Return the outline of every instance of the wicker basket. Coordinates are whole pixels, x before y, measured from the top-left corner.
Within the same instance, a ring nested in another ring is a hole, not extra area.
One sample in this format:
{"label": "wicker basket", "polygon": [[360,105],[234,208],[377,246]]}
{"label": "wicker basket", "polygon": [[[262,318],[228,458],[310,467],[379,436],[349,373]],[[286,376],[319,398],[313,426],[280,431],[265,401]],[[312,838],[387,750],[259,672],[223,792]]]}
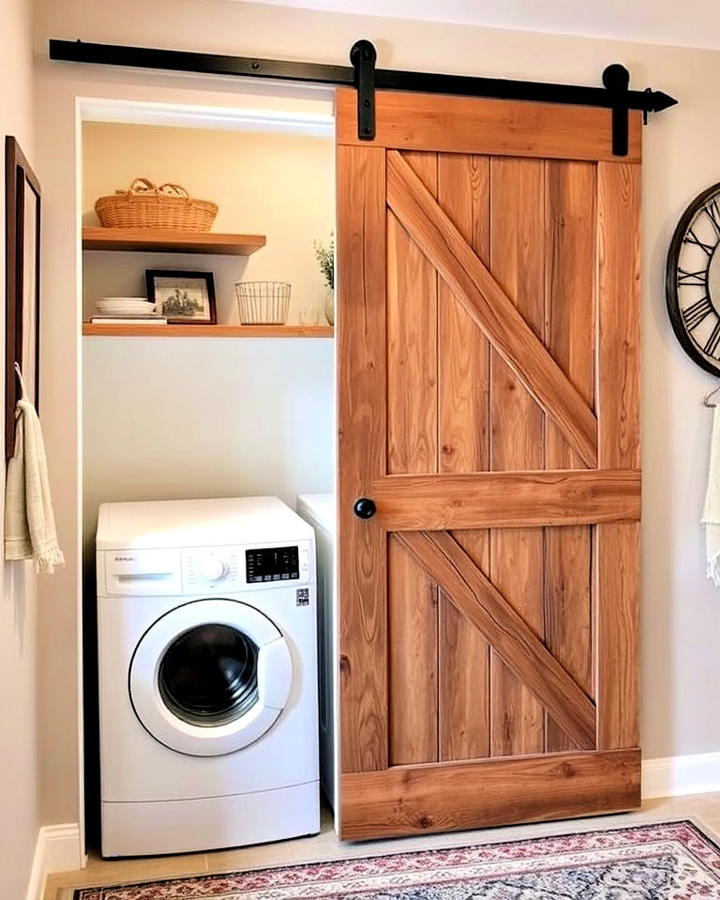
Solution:
{"label": "wicker basket", "polygon": [[291,287],[290,283],[276,282],[240,282],[235,285],[236,296],[238,301],[240,320],[242,324],[284,324],[287,320],[289,309]]}
{"label": "wicker basket", "polygon": [[218,205],[210,201],[191,198],[186,189],[176,184],[166,183],[157,187],[145,178],[136,178],[126,191],[118,190],[115,194],[101,197],[96,201],[95,210],[103,227],[148,229],[180,231],[209,232],[218,210]]}

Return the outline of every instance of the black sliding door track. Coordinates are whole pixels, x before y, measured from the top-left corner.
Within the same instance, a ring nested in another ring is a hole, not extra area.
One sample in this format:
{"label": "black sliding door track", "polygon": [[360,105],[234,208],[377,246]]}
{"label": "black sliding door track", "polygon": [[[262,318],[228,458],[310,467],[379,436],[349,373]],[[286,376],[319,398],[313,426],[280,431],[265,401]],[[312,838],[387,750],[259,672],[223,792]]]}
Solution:
{"label": "black sliding door track", "polygon": [[613,151],[616,155],[627,155],[627,111],[633,109],[648,113],[662,111],[678,102],[663,91],[629,89],[629,72],[620,64],[607,66],[603,74],[603,87],[582,86],[382,69],[375,68],[376,50],[370,41],[360,40],[353,47],[350,56],[352,67],[183,51],[50,39],[49,58],[53,60],[201,74],[259,78],[284,81],[355,87],[358,91],[358,137],[370,141],[374,136],[374,93],[376,89],[462,95],[489,98],[600,107],[612,109]]}

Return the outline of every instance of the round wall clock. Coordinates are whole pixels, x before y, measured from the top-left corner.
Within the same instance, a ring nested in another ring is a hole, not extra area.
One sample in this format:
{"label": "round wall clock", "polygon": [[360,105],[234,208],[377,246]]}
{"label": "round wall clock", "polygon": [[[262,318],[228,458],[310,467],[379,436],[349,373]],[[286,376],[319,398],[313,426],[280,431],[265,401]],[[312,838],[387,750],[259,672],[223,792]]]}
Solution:
{"label": "round wall clock", "polygon": [[720,375],[720,249],[720,184],[716,184],[699,194],[690,204],[682,216],[675,230],[668,254],[666,270],[666,302],[673,329],[680,343],[690,357],[704,369],[716,375]]}

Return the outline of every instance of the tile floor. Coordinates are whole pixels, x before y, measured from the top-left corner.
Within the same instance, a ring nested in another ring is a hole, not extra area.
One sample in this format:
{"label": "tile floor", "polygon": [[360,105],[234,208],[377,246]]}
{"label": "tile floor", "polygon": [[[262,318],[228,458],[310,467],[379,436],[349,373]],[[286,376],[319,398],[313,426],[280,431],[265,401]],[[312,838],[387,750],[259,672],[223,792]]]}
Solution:
{"label": "tile floor", "polygon": [[641,811],[620,815],[536,825],[517,826],[476,831],[359,843],[340,843],[335,835],[330,814],[324,816],[321,834],[316,836],[247,848],[163,857],[105,860],[94,854],[90,854],[85,870],[50,876],[43,900],[72,900],[74,888],[85,886],[98,886],[263,867],[342,858],[360,857],[388,853],[516,839],[576,830],[622,826],[647,821],[687,817],[697,819],[710,830],[720,834],[720,793],[714,793],[646,801]]}

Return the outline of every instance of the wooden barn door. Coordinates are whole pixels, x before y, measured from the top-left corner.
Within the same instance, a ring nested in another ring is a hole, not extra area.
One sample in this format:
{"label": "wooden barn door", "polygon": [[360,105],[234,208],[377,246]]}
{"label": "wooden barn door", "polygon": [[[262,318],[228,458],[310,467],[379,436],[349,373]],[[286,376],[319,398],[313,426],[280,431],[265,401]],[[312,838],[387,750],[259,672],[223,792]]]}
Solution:
{"label": "wooden barn door", "polygon": [[[627,810],[639,804],[637,648],[639,491],[638,336],[640,115],[631,115],[629,156],[612,157],[609,110],[384,92],[377,95],[377,139],[358,141],[354,90],[338,91],[339,426],[340,832],[343,839],[361,839]],[[377,512],[367,519],[353,512],[358,498],[373,500]]]}

